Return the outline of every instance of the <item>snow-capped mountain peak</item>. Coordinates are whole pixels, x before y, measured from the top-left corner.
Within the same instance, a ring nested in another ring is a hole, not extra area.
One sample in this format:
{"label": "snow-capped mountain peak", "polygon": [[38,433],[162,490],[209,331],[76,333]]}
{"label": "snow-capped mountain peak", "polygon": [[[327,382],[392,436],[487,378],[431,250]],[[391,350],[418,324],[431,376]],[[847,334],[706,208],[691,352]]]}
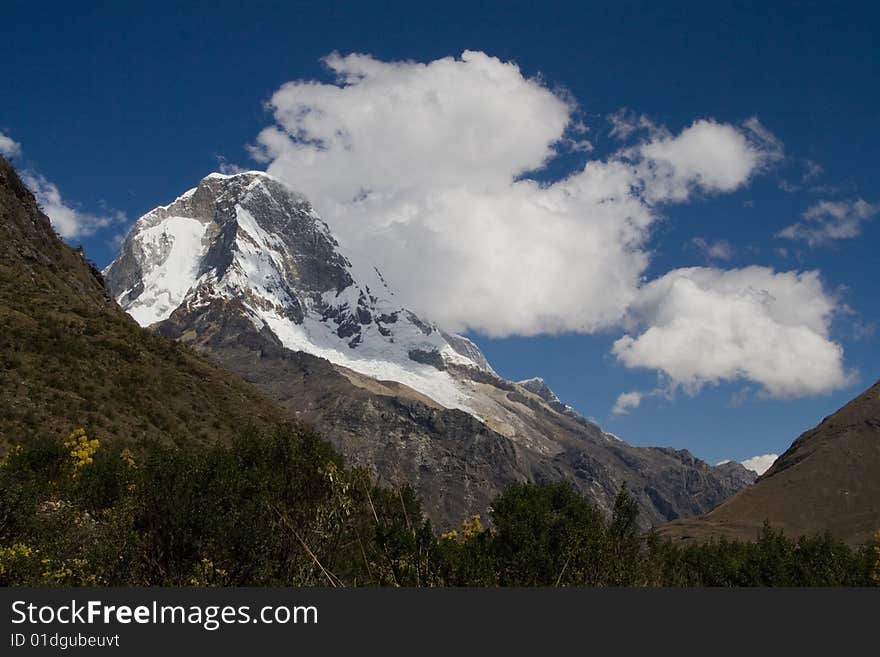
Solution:
{"label": "snow-capped mountain peak", "polygon": [[467,404],[468,392],[460,380],[449,373],[450,367],[494,373],[478,347],[464,336],[447,334],[399,304],[377,269],[365,263],[353,263],[307,200],[278,180],[260,171],[230,175],[212,174],[168,205],[157,207],[139,219],[125,239],[119,257],[103,272],[109,288],[122,307],[144,327],[169,319],[176,310],[192,312],[217,301],[238,301],[257,330],[268,329],[289,349],[311,353],[375,379],[398,381],[446,406],[472,411]]}

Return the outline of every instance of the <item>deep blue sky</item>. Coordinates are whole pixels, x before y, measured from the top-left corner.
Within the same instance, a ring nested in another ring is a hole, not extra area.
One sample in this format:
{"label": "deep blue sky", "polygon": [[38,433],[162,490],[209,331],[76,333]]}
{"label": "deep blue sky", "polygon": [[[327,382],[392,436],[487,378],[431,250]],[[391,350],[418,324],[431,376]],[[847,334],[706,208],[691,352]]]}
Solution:
{"label": "deep blue sky", "polygon": [[[39,171],[83,210],[98,213],[109,207],[133,218],[170,200],[218,167],[218,156],[248,164],[244,147],[271,121],[262,104],[284,82],[296,79],[329,79],[319,60],[331,51],[369,53],[380,59],[426,61],[472,49],[517,62],[528,76],[540,74],[551,87],[563,86],[579,101],[599,155],[608,148],[606,115],[626,106],[676,131],[703,116],[736,123],[754,115],[785,144],[787,159],[741,192],[667,209],[667,220],[658,231],[650,276],[706,261],[697,251],[680,246],[695,236],[730,240],[739,254],[724,267],[763,263],[781,270],[818,268],[855,314],[836,321],[833,335],[846,349],[846,365],[859,369],[860,383],[832,395],[789,401],[753,399],[737,406],[730,400],[743,385],[724,385],[670,401],[650,400],[630,415],[612,419],[609,411],[620,391],[652,387],[656,374],[627,370],[607,355],[618,334],[494,340],[474,336],[499,372],[512,379],[543,375],[561,398],[632,443],[682,446],[710,461],[783,451],[795,437],[880,377],[877,334],[863,336],[857,327],[880,323],[877,275],[878,221],[869,222],[860,238],[823,249],[803,249],[800,260],[775,255],[773,233],[794,221],[815,200],[859,197],[878,203],[880,52],[877,37],[880,14],[875,3],[636,3],[477,3],[311,3],[66,3],[5,0],[0,21],[0,130],[23,145],[17,166]],[[86,253],[102,267],[114,256],[111,239],[118,229],[85,239]],[[807,159],[822,165],[823,173],[805,189],[785,193],[779,184],[800,182]]]}

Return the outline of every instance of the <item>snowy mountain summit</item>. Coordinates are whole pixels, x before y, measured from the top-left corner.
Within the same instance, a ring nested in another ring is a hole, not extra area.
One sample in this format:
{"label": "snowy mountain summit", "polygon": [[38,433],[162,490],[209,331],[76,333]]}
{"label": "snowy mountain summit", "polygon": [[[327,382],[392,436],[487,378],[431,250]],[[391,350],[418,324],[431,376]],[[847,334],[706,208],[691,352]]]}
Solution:
{"label": "snowy mountain summit", "polygon": [[232,175],[212,174],[168,205],[155,208],[138,220],[124,241],[118,258],[103,272],[109,288],[122,307],[143,327],[167,320],[177,310],[193,312],[215,301],[235,301],[257,330],[268,329],[288,349],[307,352],[373,378],[401,382],[446,407],[468,409],[466,388],[449,370],[470,370],[495,375],[477,346],[463,336],[447,334],[400,305],[376,268],[351,261],[307,200],[270,175],[255,171]]}

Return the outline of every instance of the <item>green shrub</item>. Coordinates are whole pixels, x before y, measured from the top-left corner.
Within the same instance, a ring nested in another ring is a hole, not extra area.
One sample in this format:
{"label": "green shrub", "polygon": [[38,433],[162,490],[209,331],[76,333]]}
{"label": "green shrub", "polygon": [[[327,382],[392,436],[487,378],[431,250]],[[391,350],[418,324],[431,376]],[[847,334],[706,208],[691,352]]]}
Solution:
{"label": "green shrub", "polygon": [[565,483],[512,485],[494,501],[490,518],[472,517],[457,530],[437,538],[412,488],[378,488],[366,472],[347,468],[333,448],[314,433],[298,426],[283,426],[271,433],[246,430],[230,443],[181,440],[175,445],[148,440],[123,448],[121,442],[95,443],[84,431],[66,439],[38,435],[9,451],[0,465],[0,585],[397,586],[855,586],[880,584],[880,540],[856,551],[826,535],[791,539],[767,526],[752,543],[720,541],[680,548],[637,529],[638,506],[626,490],[622,490],[608,518]]}

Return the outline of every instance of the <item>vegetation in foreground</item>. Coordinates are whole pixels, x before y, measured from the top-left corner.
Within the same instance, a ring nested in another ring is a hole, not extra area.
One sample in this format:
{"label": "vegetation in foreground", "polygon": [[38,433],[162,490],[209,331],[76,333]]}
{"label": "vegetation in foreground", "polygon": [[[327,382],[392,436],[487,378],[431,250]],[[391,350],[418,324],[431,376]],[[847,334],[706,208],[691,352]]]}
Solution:
{"label": "vegetation in foreground", "polygon": [[64,440],[45,435],[10,449],[0,466],[0,585],[345,586],[863,586],[880,584],[880,533],[874,543],[856,551],[826,535],[792,540],[766,526],[754,542],[717,542],[680,548],[636,528],[637,505],[623,490],[609,519],[564,483],[513,485],[495,500],[489,529],[477,515],[460,528],[437,537],[410,488],[384,489],[372,484],[366,472],[346,468],[335,450],[311,431],[290,424],[268,434],[247,430],[230,443],[172,445],[152,440],[133,445],[105,444],[79,429]]}

